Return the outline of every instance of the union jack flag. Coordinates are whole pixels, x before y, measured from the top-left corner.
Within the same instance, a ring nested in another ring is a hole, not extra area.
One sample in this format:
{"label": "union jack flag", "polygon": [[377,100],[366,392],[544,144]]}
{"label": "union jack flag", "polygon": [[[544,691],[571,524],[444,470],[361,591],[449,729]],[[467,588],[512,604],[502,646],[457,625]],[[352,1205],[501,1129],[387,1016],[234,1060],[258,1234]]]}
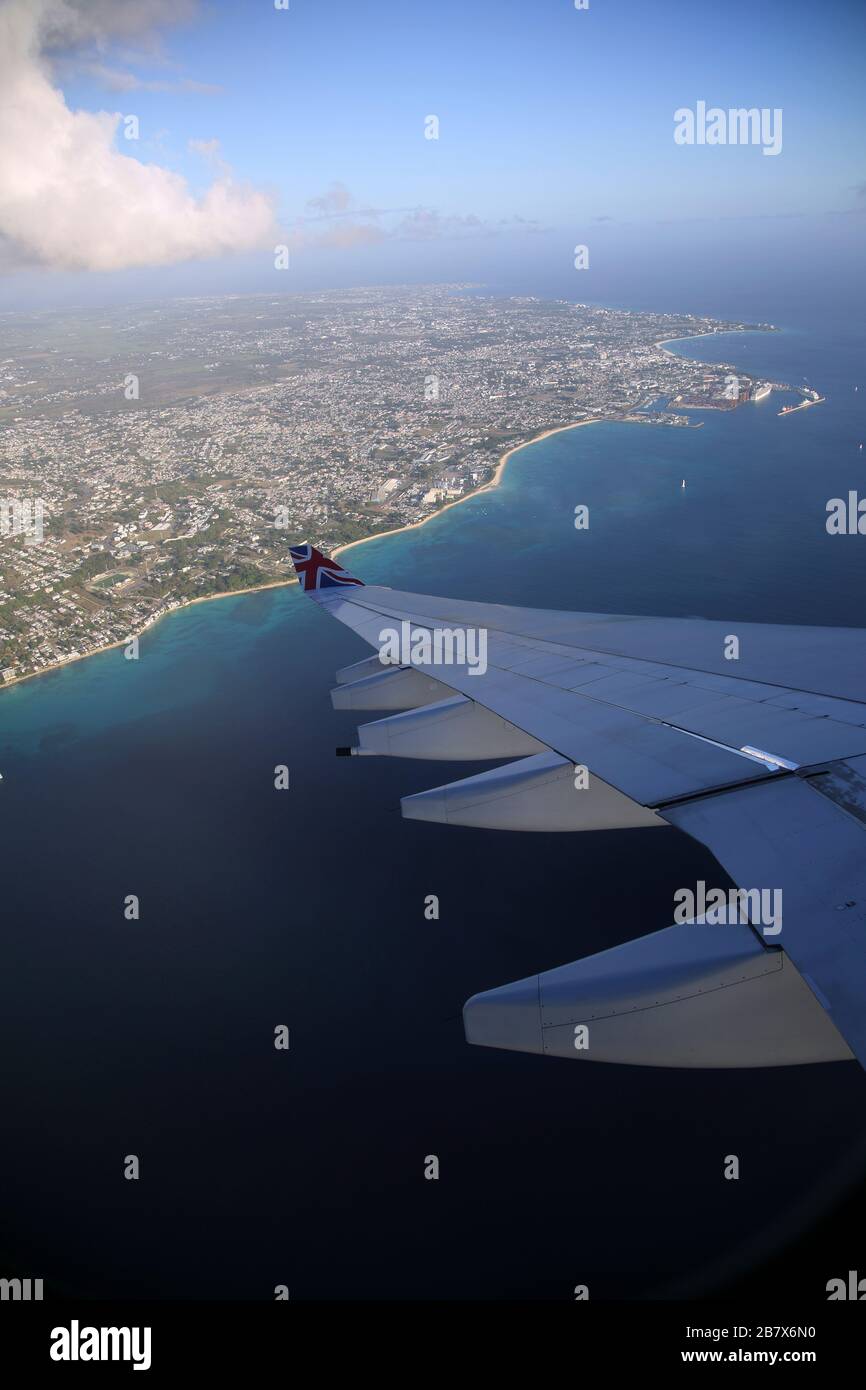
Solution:
{"label": "union jack flag", "polygon": [[302,589],[305,592],[333,587],[352,586],[363,586],[363,581],[351,575],[338,564],[307,542],[299,546],[289,547],[292,561]]}

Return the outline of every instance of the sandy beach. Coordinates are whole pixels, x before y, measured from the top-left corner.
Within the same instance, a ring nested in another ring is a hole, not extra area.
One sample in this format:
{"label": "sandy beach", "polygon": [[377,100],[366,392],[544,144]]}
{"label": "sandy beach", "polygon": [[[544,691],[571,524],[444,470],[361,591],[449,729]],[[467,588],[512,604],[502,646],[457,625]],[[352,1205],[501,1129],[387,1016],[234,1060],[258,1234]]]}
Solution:
{"label": "sandy beach", "polygon": [[[491,479],[472,491],[446,504],[417,521],[385,531],[377,532],[337,547],[332,552],[333,557],[374,540],[420,528],[452,508],[458,506],[499,485],[509,461],[516,453],[553,435],[599,422],[594,419],[580,421],[546,430],[531,439],[514,446],[502,454]],[[38,670],[4,682],[0,690],[13,687],[99,654],[125,646],[133,636],[140,636],[165,619],[191,606],[292,585],[299,581],[293,577],[255,586],[207,595],[189,600],[154,618],[135,633],[117,641],[46,666]]]}
{"label": "sandy beach", "polygon": [[672,356],[678,356],[669,351],[667,344],[682,343],[705,337],[716,338],[724,336],[740,336],[745,333],[779,331],[774,329],[733,329],[700,333],[688,334],[683,337],[678,337],[667,339],[657,340],[655,345],[661,347]]}
{"label": "sandy beach", "polygon": [[499,485],[510,458],[516,453],[553,435],[598,422],[594,420],[585,420],[549,429],[523,443],[514,446],[502,455],[490,480],[468,493],[447,503],[429,515],[414,522],[382,532],[378,532],[338,547],[333,552],[334,557],[370,541],[412,530],[425,526],[451,508],[458,506]]}

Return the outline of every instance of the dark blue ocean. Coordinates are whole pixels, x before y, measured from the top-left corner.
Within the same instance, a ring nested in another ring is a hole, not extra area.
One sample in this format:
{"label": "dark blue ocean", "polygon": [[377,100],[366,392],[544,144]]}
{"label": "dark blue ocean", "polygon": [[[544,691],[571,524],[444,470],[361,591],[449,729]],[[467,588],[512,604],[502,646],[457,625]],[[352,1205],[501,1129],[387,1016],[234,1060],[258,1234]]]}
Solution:
{"label": "dark blue ocean", "polygon": [[[290,588],[190,607],[145,635],[138,663],[113,650],[0,694],[4,890],[0,989],[2,1273],[45,1278],[47,1291],[94,1295],[268,1299],[285,1283],[293,1299],[569,1297],[584,1282],[593,1298],[708,1291],[794,1239],[866,1175],[866,1077],[856,1065],[719,1073],[595,1067],[467,1047],[459,1011],[470,994],[669,925],[674,889],[697,880],[728,881],[708,854],[674,830],[576,836],[511,836],[401,821],[399,796],[478,770],[476,765],[335,759],[334,746],[351,742],[355,721],[329,709],[333,672],[368,649]],[[703,412],[700,431],[602,424],[555,436],[516,455],[501,485],[415,531],[358,547],[346,560],[366,581],[505,603],[749,621],[863,625],[866,539],[825,534],[826,500],[866,486],[862,318],[839,298],[780,307],[769,291],[750,316],[779,323],[783,332],[696,340],[687,352],[776,380],[811,381],[827,403],[781,420],[777,395],[729,414]],[[834,1268],[797,1269],[798,1292],[819,1298]],[[590,504],[590,531],[573,530],[575,504]],[[723,1180],[725,1155],[740,1155],[741,1181]],[[291,790],[274,791],[274,765],[290,766]],[[275,1025],[290,1027],[290,1051],[274,1051]],[[140,1156],[140,1181],[122,1177],[127,1154]],[[425,921],[424,898],[439,895],[441,920]],[[124,920],[126,895],[139,895],[141,920]],[[427,1154],[439,1155],[440,1181],[423,1179]],[[853,1232],[848,1269],[863,1256]]]}

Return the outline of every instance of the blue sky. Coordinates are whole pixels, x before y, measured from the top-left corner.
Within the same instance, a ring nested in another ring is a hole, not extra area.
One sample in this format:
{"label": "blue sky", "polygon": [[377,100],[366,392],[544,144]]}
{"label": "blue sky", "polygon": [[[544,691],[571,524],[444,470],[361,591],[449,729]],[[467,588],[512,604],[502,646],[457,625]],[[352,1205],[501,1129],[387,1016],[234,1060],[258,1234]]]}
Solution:
{"label": "blue sky", "polygon": [[[829,210],[851,205],[851,187],[865,180],[863,66],[866,55],[866,5],[850,0],[703,3],[699,0],[592,0],[588,11],[577,12],[570,0],[364,0],[292,0],[289,12],[277,12],[267,0],[211,0],[200,21],[180,31],[162,30],[165,50],[184,76],[225,89],[220,95],[130,92],[122,104],[138,111],[147,132],[168,131],[160,143],[175,167],[200,175],[185,149],[187,138],[220,139],[225,157],[240,175],[278,188],[282,210],[293,216],[335,179],[344,183],[362,203],[391,207],[430,204],[445,213],[494,219],[516,215],[558,224],[578,216],[679,217]],[[783,107],[785,148],[775,160],[751,148],[682,149],[672,141],[672,110],[701,98],[720,106]],[[77,79],[66,86],[69,100],[97,110],[110,94],[97,83]],[[441,118],[440,140],[423,140],[423,117],[433,112]]]}
{"label": "blue sky", "polygon": [[[866,43],[866,5],[857,0],[726,0],[590,0],[589,11],[577,11],[572,0],[290,0],[290,10],[277,12],[271,0],[209,0],[190,24],[159,27],[159,53],[134,38],[67,55],[55,71],[71,108],[135,113],[141,122],[141,140],[115,142],[122,153],[178,171],[200,194],[215,170],[188,142],[215,140],[234,177],[272,195],[282,227],[316,215],[310,203],[335,187],[341,215],[334,223],[305,222],[310,242],[327,226],[371,226],[387,234],[388,256],[414,264],[408,240],[419,238],[409,210],[423,207],[427,262],[451,271],[479,240],[587,242],[623,228],[705,222],[724,230],[731,219],[859,216],[866,209],[862,69]],[[712,106],[782,108],[784,148],[775,158],[752,146],[680,147],[673,141],[673,111],[702,99]],[[365,279],[365,263],[382,264],[383,248],[341,250]],[[331,264],[335,253],[309,246],[296,256],[299,269]],[[121,89],[104,80],[106,67],[144,85]],[[433,113],[441,120],[439,140],[424,140],[424,118]]]}

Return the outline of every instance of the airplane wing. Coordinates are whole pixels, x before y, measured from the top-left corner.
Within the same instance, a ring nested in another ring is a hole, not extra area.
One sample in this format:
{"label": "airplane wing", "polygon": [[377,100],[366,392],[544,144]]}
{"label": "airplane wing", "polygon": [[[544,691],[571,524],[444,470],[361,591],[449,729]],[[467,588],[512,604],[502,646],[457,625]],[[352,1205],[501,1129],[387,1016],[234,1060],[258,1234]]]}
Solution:
{"label": "airplane wing", "polygon": [[510,761],[496,768],[401,800],[404,818],[515,831],[557,832],[673,825],[708,847],[738,886],[727,894],[685,890],[673,926],[565,966],[475,995],[463,1008],[469,1043],[583,1060],[680,1067],[764,1066],[866,1057],[866,630],[635,617],[499,606],[367,586],[310,545],[291,549],[304,592],[376,649],[376,655],[338,673],[334,707],[368,712],[399,711],[361,725],[353,755]]}

